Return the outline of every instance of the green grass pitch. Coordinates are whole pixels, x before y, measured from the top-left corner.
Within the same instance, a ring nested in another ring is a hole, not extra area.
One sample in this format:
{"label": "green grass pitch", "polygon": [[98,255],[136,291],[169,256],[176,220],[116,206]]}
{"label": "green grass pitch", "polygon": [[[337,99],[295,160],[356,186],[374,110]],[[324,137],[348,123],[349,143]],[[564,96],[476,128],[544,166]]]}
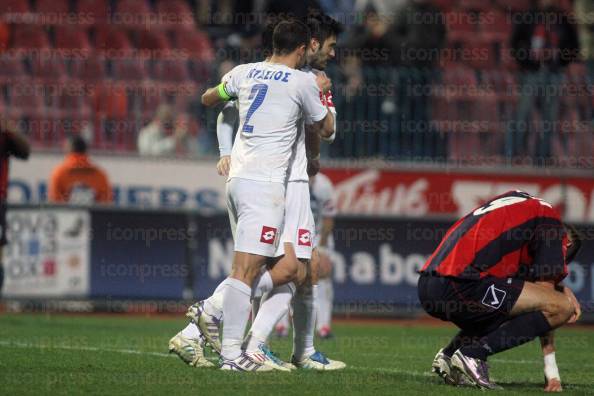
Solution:
{"label": "green grass pitch", "polygon": [[[186,366],[176,357],[167,354],[167,340],[185,324],[184,319],[131,316],[84,316],[4,314],[0,318],[0,395],[85,394],[186,395],[349,395],[353,394],[376,395],[430,395],[479,394],[479,390],[448,387],[429,373],[429,366],[436,351],[454,332],[454,328],[390,323],[357,323],[337,324],[335,328],[336,340],[317,342],[318,349],[332,357],[346,361],[350,368],[340,372],[246,373],[221,372],[214,369],[197,369]],[[557,356],[566,394],[594,394],[594,330],[586,328],[562,329],[557,336]],[[492,376],[509,392],[526,394],[542,394],[542,360],[537,342],[534,342],[491,358]],[[286,360],[290,352],[290,341],[272,342],[272,349]]]}

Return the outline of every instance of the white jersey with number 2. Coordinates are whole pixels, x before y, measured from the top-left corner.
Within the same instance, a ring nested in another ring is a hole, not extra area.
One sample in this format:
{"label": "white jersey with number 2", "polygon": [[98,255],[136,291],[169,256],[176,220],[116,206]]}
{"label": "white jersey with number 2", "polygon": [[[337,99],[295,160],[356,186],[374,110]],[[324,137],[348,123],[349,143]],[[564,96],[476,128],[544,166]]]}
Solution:
{"label": "white jersey with number 2", "polygon": [[240,178],[252,180],[286,183],[288,169],[301,118],[308,120],[313,123],[321,120],[327,115],[327,110],[320,100],[319,90],[313,75],[279,64],[267,62],[259,62],[236,66],[226,77],[225,89],[230,96],[237,98],[240,118],[237,138],[232,150],[229,179]]}

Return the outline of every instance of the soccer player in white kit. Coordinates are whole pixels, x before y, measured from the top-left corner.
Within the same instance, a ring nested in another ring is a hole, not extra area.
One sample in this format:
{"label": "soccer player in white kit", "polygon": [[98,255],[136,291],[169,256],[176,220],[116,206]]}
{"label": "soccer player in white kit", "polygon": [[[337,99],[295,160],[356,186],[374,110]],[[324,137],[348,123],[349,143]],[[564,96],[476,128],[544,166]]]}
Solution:
{"label": "soccer player in white kit", "polygon": [[[267,257],[274,257],[280,231],[284,222],[285,186],[290,159],[297,135],[298,122],[303,117],[326,135],[333,134],[334,118],[321,103],[315,79],[310,75],[294,69],[303,65],[309,40],[309,28],[297,20],[278,23],[273,34],[274,53],[270,61],[237,66],[230,74],[230,78],[226,83],[210,89],[202,96],[202,103],[208,106],[236,97],[239,104],[240,123],[238,140],[233,148],[227,190],[231,225],[234,232],[235,251],[231,275],[223,282],[226,286],[223,292],[223,315],[225,322],[223,330],[221,356],[223,370],[264,371],[268,368],[262,362],[243,352],[241,348],[251,305],[252,287]],[[278,285],[267,271],[261,278],[268,277],[267,284]]]}

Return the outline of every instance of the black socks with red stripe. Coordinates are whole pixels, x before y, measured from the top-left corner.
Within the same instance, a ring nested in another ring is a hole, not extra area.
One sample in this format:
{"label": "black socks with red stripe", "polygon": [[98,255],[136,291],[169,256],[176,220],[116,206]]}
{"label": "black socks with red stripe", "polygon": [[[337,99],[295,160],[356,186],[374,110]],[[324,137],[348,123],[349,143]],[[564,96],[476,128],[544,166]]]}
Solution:
{"label": "black socks with red stripe", "polygon": [[550,325],[542,312],[538,311],[520,315],[506,322],[495,330],[469,345],[460,347],[460,352],[466,356],[483,360],[487,360],[487,357],[506,350],[516,347],[532,340],[537,337],[546,333],[552,329]]}

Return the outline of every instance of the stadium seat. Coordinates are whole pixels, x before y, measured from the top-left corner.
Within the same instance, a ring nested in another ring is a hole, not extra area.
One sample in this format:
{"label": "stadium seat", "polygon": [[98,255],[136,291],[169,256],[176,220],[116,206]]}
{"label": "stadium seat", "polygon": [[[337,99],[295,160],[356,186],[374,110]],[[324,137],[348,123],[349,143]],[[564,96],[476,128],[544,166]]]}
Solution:
{"label": "stadium seat", "polygon": [[97,26],[94,30],[94,45],[97,50],[105,53],[106,56],[121,56],[126,54],[133,48],[125,31],[109,26]]}
{"label": "stadium seat", "polygon": [[82,16],[85,16],[85,18],[80,18],[80,22],[85,22],[88,17],[90,24],[97,24],[102,23],[107,21],[109,12],[109,0],[77,0],[75,3],[75,7],[76,13]]}
{"label": "stadium seat", "polygon": [[130,57],[132,58],[114,59],[112,60],[113,70],[113,77],[120,80],[133,80],[131,81],[143,80],[147,75],[145,64],[145,59],[134,57]]}
{"label": "stadium seat", "polygon": [[9,88],[8,92],[8,96],[10,107],[12,113],[20,115],[35,116],[44,113],[46,109],[44,105],[42,87],[37,84],[32,84],[20,83],[17,88],[14,86]]}
{"label": "stadium seat", "polygon": [[153,77],[158,80],[164,81],[179,82],[184,82],[189,80],[188,68],[187,67],[187,62],[182,60],[160,60],[155,63],[153,70]]}
{"label": "stadium seat", "polygon": [[87,58],[81,59],[76,59],[72,61],[71,66],[71,75],[76,78],[86,81],[99,81],[105,78],[106,72],[105,61],[103,57],[97,56],[92,56]]}
{"label": "stadium seat", "polygon": [[181,0],[159,0],[156,4],[156,8],[159,20],[164,22],[168,28],[178,30],[178,29],[187,30],[195,29],[194,16],[187,1]]}
{"label": "stadium seat", "polygon": [[51,23],[63,23],[67,20],[66,16],[70,11],[69,0],[37,0],[36,3],[35,10],[43,19],[44,24]]}
{"label": "stadium seat", "polygon": [[142,50],[146,50],[151,51],[151,55],[159,57],[165,55],[165,51],[170,50],[169,41],[165,32],[153,29],[154,30],[142,30],[137,33],[138,39],[137,43],[138,43],[137,47]]}
{"label": "stadium seat", "polygon": [[23,63],[23,59],[14,55],[3,54],[5,55],[0,55],[0,79],[5,80],[10,80],[21,77],[25,74],[25,71]]}
{"label": "stadium seat", "polygon": [[461,8],[466,10],[481,11],[487,9],[491,7],[490,1],[486,0],[459,0],[458,5]]}
{"label": "stadium seat", "polygon": [[26,0],[2,0],[0,3],[0,15],[6,14],[19,13],[26,13],[30,11],[29,6],[29,2]]}
{"label": "stadium seat", "polygon": [[55,29],[55,47],[59,49],[63,49],[85,51],[89,51],[91,47],[85,30],[81,30],[80,27],[74,26],[57,26]]}
{"label": "stadium seat", "polygon": [[126,22],[126,24],[132,27],[135,26],[142,26],[146,27],[150,19],[151,9],[146,0],[122,0],[117,2],[116,11],[113,16],[116,20],[121,19]]}
{"label": "stadium seat", "polygon": [[471,35],[476,32],[476,26],[475,19],[470,13],[458,11],[454,11],[447,13],[446,17],[447,25],[447,33],[449,41],[454,41],[463,39],[467,38]]}
{"label": "stadium seat", "polygon": [[110,118],[124,118],[128,113],[129,108],[127,95],[125,90],[121,84],[101,84],[96,87],[94,92],[92,95],[93,109],[98,116],[104,116]]}
{"label": "stadium seat", "polygon": [[52,56],[48,57],[42,56],[33,56],[28,59],[30,64],[32,75],[33,77],[45,80],[52,80],[50,81],[58,80],[66,76],[66,68],[64,62],[60,56]]}
{"label": "stadium seat", "polygon": [[488,23],[486,22],[480,25],[479,26],[481,36],[486,41],[503,41],[507,42],[511,36],[512,30],[513,27],[509,18],[503,12],[495,11],[489,11],[484,14],[484,21],[493,21]]}
{"label": "stadium seat", "polygon": [[33,49],[40,49],[49,48],[50,44],[45,30],[38,26],[26,25],[13,25],[13,33],[12,48],[20,50]]}
{"label": "stadium seat", "polygon": [[214,52],[210,41],[207,35],[200,31],[193,31],[183,32],[177,31],[175,34],[175,48],[185,51],[190,57],[203,60],[207,62],[214,60]]}
{"label": "stadium seat", "polygon": [[514,12],[523,11],[530,9],[531,5],[531,0],[496,0],[497,5],[506,10],[509,10]]}

